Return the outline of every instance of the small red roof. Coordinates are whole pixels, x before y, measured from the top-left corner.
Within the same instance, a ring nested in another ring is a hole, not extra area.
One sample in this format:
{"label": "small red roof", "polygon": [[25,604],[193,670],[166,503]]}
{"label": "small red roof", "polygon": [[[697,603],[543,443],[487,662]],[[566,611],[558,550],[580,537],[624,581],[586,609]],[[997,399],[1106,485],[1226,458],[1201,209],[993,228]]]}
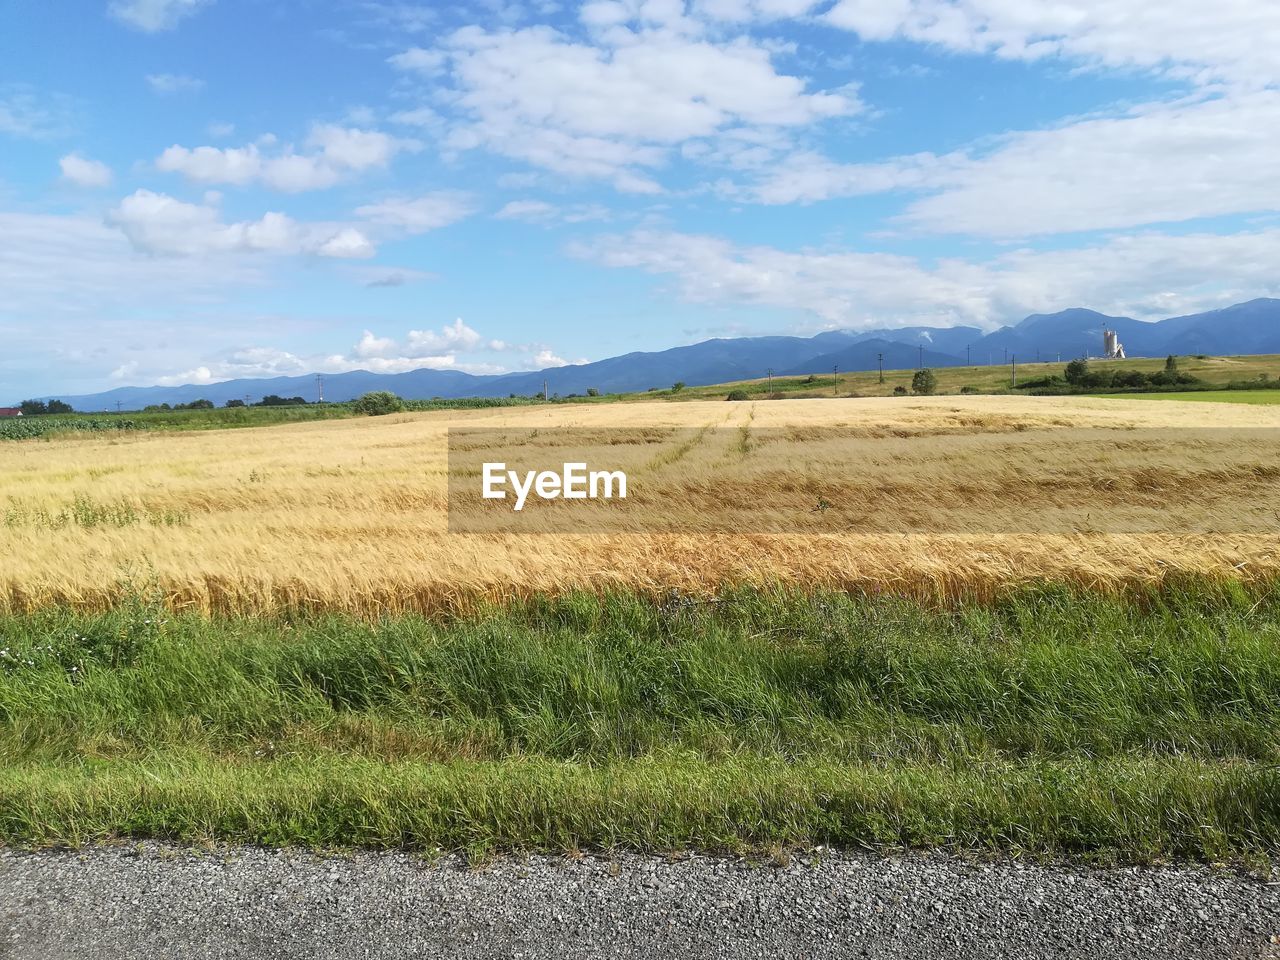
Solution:
{"label": "small red roof", "polygon": [[0,407],[0,417],[7,417],[22,416],[21,408],[10,408]]}

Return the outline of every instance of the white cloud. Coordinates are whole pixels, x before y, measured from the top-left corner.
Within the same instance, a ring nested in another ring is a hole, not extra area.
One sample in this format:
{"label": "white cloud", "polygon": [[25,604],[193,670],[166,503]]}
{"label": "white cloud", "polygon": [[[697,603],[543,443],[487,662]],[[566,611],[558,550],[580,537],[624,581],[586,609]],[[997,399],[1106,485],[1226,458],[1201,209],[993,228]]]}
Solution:
{"label": "white cloud", "polygon": [[931,263],[909,256],[869,252],[787,251],[765,246],[740,246],[713,236],[647,231],[598,238],[569,248],[574,255],[610,266],[632,268],[675,279],[678,294],[688,302],[721,305],[744,304],[808,312],[824,324],[854,327],[972,324],[988,328],[1017,320],[1030,313],[1086,304],[1107,313],[1153,318],[1218,307],[1280,290],[1272,265],[1280,255],[1280,229],[1230,235],[1198,234],[1175,236],[1153,232],[1117,238],[1093,247],[1052,251],[1014,250],[984,261],[947,258]]}
{"label": "white cloud", "polygon": [[467,351],[476,349],[485,342],[481,335],[458,318],[451,324],[445,326],[438,331],[428,330],[409,330],[407,341],[410,351],[418,353],[434,353],[459,350]]}
{"label": "white cloud", "polygon": [[173,28],[183,19],[192,15],[211,0],[113,0],[108,8],[111,15],[134,28],[147,32],[157,32]]}
{"label": "white cloud", "polygon": [[[159,301],[177,308],[189,303],[210,301],[238,288],[260,285],[265,278],[252,259],[201,258],[196,260],[149,256],[138,252],[120,231],[105,224],[96,216],[0,212],[0,235],[6,238],[0,246],[0,288],[6,292],[0,305],[0,325],[7,311],[13,320],[9,330],[30,329],[30,316],[85,317],[85,340],[94,340],[89,330],[99,331],[104,315],[136,307],[146,310]],[[124,335],[145,325],[136,320],[125,326]]]}
{"label": "white cloud", "polygon": [[558,356],[549,349],[544,349],[536,353],[533,358],[533,362],[535,369],[544,369],[569,365],[570,361]]}
{"label": "white cloud", "polygon": [[107,186],[112,182],[113,174],[110,168],[102,162],[86,158],[74,153],[63,156],[59,161],[62,178],[67,182],[80,187],[95,188]]}
{"label": "white cloud", "polygon": [[[165,150],[156,161],[156,168],[164,172],[177,172],[196,183],[244,185],[255,182],[283,192],[300,192],[331,187],[348,175],[386,167],[399,152],[417,150],[421,146],[415,141],[397,138],[377,131],[320,124],[313,127],[305,145],[308,152],[299,153],[288,147],[276,155],[265,155],[257,143],[238,148],[203,146],[192,148],[175,145]],[[264,138],[265,145],[272,145],[275,138]]]}
{"label": "white cloud", "polygon": [[545,225],[557,223],[579,223],[609,219],[610,213],[608,209],[598,204],[575,204],[565,207],[557,206],[541,200],[517,200],[509,202],[493,215],[495,219],[506,220],[514,220]]}
{"label": "white cloud", "polygon": [[36,140],[52,139],[68,134],[73,126],[71,115],[73,111],[69,100],[65,95],[41,93],[26,85],[0,85],[0,133],[20,138]]}
{"label": "white cloud", "polygon": [[137,250],[151,254],[177,256],[196,256],[220,253],[265,253],[288,254],[310,253],[326,257],[361,258],[372,256],[375,251],[368,239],[356,228],[330,225],[298,223],[282,213],[270,212],[258,220],[227,224],[222,222],[215,208],[182,202],[167,195],[140,189],[124,199],[107,217],[108,224],[121,230]]}
{"label": "white cloud", "polygon": [[[459,319],[437,331],[410,331],[404,340],[380,336],[366,329],[347,354],[303,355],[271,347],[254,347],[235,350],[224,356],[174,374],[150,377],[149,381],[161,385],[202,384],[231,379],[301,375],[311,373],[337,373],[360,369],[378,373],[397,373],[420,369],[451,369],[477,374],[504,373],[510,368],[495,353],[521,352],[499,341],[487,339]],[[544,366],[561,365],[565,363],[544,348],[533,360],[550,359]],[[134,365],[126,375],[133,378],[139,372]]]}
{"label": "white cloud", "polygon": [[359,207],[354,211],[356,215],[374,224],[393,228],[409,234],[420,234],[449,225],[467,217],[473,211],[473,203],[469,197],[461,193],[445,191],[414,197],[393,198]]}
{"label": "white cloud", "polygon": [[839,0],[825,18],[831,25],[858,32],[866,40],[908,39],[966,53],[991,53],[1004,58],[1027,60],[1063,56],[1104,67],[1164,70],[1172,67],[1181,75],[1201,79],[1222,79],[1256,86],[1280,80],[1280,64],[1274,53],[1280,42],[1280,5],[1252,0],[1233,0],[1207,5],[1200,0],[1056,0],[1052,3],[1029,3],[1024,0]]}
{"label": "white cloud", "polygon": [[163,95],[197,92],[205,86],[204,80],[184,75],[164,73],[166,74],[151,74],[146,76],[146,81],[153,92]]}
{"label": "white cloud", "polygon": [[902,220],[928,231],[1010,237],[1117,228],[1280,209],[1280,165],[1276,165],[1273,130],[1280,126],[1280,91],[1260,91],[1227,97],[1142,105],[1120,116],[1080,119],[1055,128],[1007,135],[984,153],[925,154],[896,158],[880,163],[842,165],[813,154],[796,154],[747,191],[751,197],[765,203],[791,203],[892,191],[926,193],[909,205]]}
{"label": "white cloud", "polygon": [[448,59],[441,51],[414,47],[388,58],[388,63],[398,70],[417,73],[430,77],[438,76],[443,70]]}
{"label": "white cloud", "polygon": [[[853,92],[809,92],[803,79],[776,72],[768,47],[746,38],[717,43],[673,31],[635,31],[620,25],[591,43],[577,42],[547,27],[492,32],[472,26],[455,32],[433,51],[444,57],[452,84],[451,105],[464,119],[455,124],[446,144],[457,150],[483,148],[562,174],[613,180],[624,191],[651,193],[659,189],[650,172],[667,161],[672,147],[695,139],[720,137],[728,132],[756,128],[800,129],[825,120],[858,112],[862,108]],[[684,22],[673,7],[665,12],[649,2],[633,15],[643,21]],[[618,16],[634,16],[624,8]]]}

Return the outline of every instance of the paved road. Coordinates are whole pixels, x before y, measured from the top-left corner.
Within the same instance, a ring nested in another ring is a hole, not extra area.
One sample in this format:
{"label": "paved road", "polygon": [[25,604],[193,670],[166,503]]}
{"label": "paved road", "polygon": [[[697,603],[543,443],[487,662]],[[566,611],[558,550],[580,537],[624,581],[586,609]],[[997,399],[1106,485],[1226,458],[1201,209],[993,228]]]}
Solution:
{"label": "paved road", "polygon": [[202,853],[149,845],[29,854],[0,851],[0,956],[7,958],[316,958],[643,957],[647,958],[826,957],[944,958],[979,957],[1280,958],[1280,885],[1206,868],[1101,870],[1004,862],[979,864],[939,855],[892,857],[827,853],[779,867],[700,855],[675,862],[653,857],[508,859],[475,871],[450,858],[433,865],[411,855],[370,853],[327,859],[301,853],[234,848]]}

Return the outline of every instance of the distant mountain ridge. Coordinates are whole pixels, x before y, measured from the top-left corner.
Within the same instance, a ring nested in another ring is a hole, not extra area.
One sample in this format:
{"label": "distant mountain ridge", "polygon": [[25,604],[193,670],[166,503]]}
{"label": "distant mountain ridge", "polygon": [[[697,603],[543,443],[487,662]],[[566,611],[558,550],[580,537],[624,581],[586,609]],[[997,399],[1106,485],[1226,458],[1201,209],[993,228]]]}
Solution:
{"label": "distant mountain ridge", "polygon": [[[380,374],[361,370],[324,376],[325,399],[342,402],[373,390],[389,390],[408,398],[500,397],[541,393],[544,382],[551,393],[565,395],[594,388],[606,393],[665,388],[678,380],[693,386],[764,377],[771,369],[775,375],[824,374],[836,367],[843,371],[894,369],[1006,363],[1012,355],[1022,362],[1061,360],[1100,353],[1103,327],[1117,331],[1130,357],[1204,353],[1218,355],[1280,353],[1280,299],[1261,298],[1214,311],[1153,322],[1110,316],[1079,307],[1030,317],[985,335],[976,327],[935,328],[919,326],[868,331],[829,331],[813,337],[771,336],[711,340],[655,352],[636,352],[591,363],[496,375],[474,375],[454,370],[421,369],[399,374]],[[166,387],[123,387],[97,394],[61,397],[79,410],[96,411],[207,399],[221,406],[228,400],[269,395],[315,397],[314,375]]]}

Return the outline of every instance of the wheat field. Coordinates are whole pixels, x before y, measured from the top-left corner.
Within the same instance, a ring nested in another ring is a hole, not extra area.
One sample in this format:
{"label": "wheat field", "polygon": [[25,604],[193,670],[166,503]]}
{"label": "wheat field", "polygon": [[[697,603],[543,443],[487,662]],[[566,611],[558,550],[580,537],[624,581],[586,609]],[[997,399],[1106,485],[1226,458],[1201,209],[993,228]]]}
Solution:
{"label": "wheat field", "polygon": [[[1158,581],[1172,573],[1251,578],[1277,571],[1274,450],[1242,441],[1226,448],[1200,439],[1223,427],[1259,431],[1280,426],[1280,410],[1242,405],[1019,397],[927,398],[533,407],[415,414],[226,431],[71,437],[4,444],[0,456],[0,610],[23,611],[58,604],[98,611],[150,583],[173,609],[210,614],[267,614],[284,610],[329,610],[369,617],[406,612],[463,611],[479,603],[575,589],[708,592],[730,585],[766,582],[944,598],[991,595],[1007,585],[1049,579],[1105,590]],[[693,427],[697,440],[644,451],[632,469],[662,478],[663,512],[697,518],[738,501],[771,521],[739,532],[450,533],[446,514],[448,429],[497,427],[534,434],[562,429]],[[1234,522],[1218,533],[1117,533],[1079,523],[1098,505],[1160,516],[1161,498],[1177,492],[1193,503],[1213,492]],[[923,534],[909,523],[855,534],[813,524],[842,514],[815,511],[815,475],[830,480],[838,508],[872,490],[877,510],[897,505],[916,519],[948,518]],[[1129,462],[1114,454],[1094,456],[1080,438],[1097,429],[1122,437],[1163,430],[1180,439]],[[966,499],[1016,511],[1025,522],[966,527]],[[851,431],[869,453],[854,463],[820,447],[826,431]],[[1027,458],[1036,450],[1054,453],[1056,484],[1050,498]],[[737,471],[738,484],[725,490],[706,481],[727,463]],[[782,430],[810,452],[802,457],[785,442],[762,442]],[[1054,511],[1067,519],[1061,531],[1038,522]],[[1060,502],[1064,483],[1079,500]]]}

